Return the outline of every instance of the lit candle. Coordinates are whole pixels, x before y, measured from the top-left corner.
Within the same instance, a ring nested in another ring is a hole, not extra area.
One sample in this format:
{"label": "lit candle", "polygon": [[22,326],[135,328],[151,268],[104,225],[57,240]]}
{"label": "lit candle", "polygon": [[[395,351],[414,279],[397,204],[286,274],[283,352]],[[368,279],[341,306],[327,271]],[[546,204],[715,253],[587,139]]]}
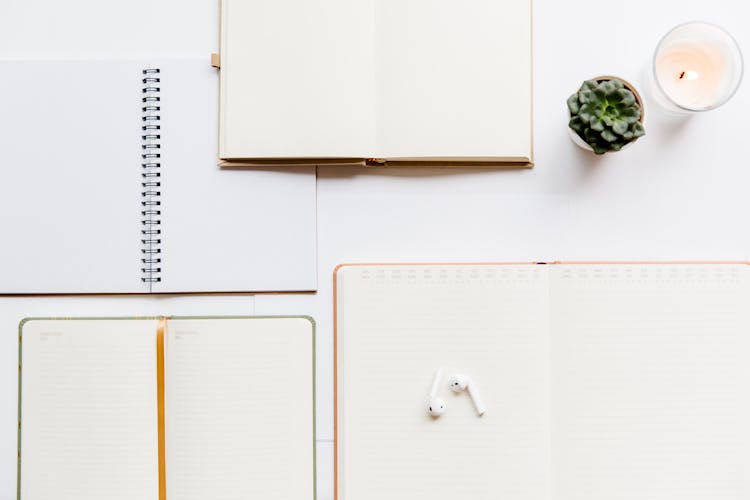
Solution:
{"label": "lit candle", "polygon": [[743,65],[741,52],[735,40],[723,29],[710,23],[692,22],[677,26],[664,37],[657,47],[653,62],[654,92],[655,99],[665,110],[681,113],[689,113],[714,109],[729,100],[738,87],[742,77]]}

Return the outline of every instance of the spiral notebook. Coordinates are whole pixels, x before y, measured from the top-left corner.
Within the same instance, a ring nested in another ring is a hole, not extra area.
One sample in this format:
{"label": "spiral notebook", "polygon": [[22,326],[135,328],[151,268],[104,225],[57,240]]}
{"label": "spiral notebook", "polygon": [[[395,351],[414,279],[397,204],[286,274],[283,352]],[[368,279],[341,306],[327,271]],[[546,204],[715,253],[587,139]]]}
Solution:
{"label": "spiral notebook", "polygon": [[[336,500],[357,500],[429,498],[435,500],[478,499],[555,500],[648,499],[747,499],[750,492],[750,267],[748,263],[566,263],[556,264],[355,265],[339,267],[335,277],[335,400]],[[470,377],[487,410],[480,418],[466,393],[454,393],[448,386],[449,376],[462,373]],[[442,417],[432,418],[426,410],[435,373],[442,367],[445,373],[436,393],[448,406]]]}
{"label": "spiral notebook", "polygon": [[10,170],[0,188],[0,224],[7,239],[0,248],[0,293],[147,293],[265,291],[307,291],[316,289],[316,183],[314,166],[288,168],[280,171],[259,168],[221,169],[216,165],[218,114],[218,75],[207,59],[174,59],[161,61],[26,61],[0,62],[0,113],[0,163]]}
{"label": "spiral notebook", "polygon": [[315,496],[315,409],[314,324],[309,317],[144,317],[120,318],[25,319],[19,329],[18,500],[70,499],[81,500],[167,500],[272,498],[282,500],[313,500]]}

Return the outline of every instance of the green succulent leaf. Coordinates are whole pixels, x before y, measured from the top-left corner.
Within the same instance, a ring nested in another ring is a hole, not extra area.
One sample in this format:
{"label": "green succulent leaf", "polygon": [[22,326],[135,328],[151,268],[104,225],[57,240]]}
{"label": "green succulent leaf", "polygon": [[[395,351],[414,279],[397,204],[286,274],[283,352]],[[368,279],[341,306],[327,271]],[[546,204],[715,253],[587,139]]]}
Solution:
{"label": "green succulent leaf", "polygon": [[601,132],[601,137],[608,142],[612,142],[616,140],[617,139],[617,135],[609,129],[605,129],[605,130]]}
{"label": "green succulent leaf", "polygon": [[607,127],[612,127],[614,124],[615,120],[611,115],[607,114],[603,114],[601,118],[601,119]]}
{"label": "green succulent leaf", "polygon": [[608,151],[607,147],[597,143],[593,143],[595,144],[590,144],[594,150],[595,154],[600,155],[604,154]]}
{"label": "green succulent leaf", "polygon": [[593,80],[587,80],[585,81],[584,81],[580,89],[581,91],[586,90],[592,90],[598,86],[597,82]]}
{"label": "green succulent leaf", "polygon": [[635,138],[641,137],[641,136],[645,135],[645,130],[643,126],[640,122],[637,122],[632,125],[631,130],[633,131],[634,137]]}
{"label": "green succulent leaf", "polygon": [[579,116],[575,116],[570,119],[569,123],[569,127],[573,130],[579,134],[583,132],[586,126],[586,125],[583,121]]}
{"label": "green succulent leaf", "polygon": [[610,104],[619,103],[622,99],[620,92],[621,89],[617,89],[619,88],[613,86],[609,91],[608,89],[606,96],[607,100]]}
{"label": "green succulent leaf", "polygon": [[593,146],[594,143],[598,143],[601,139],[598,133],[594,131],[590,128],[585,128],[584,131],[584,138],[588,144]]}
{"label": "green succulent leaf", "polygon": [[591,121],[589,127],[590,125],[591,130],[598,131],[596,132],[601,132],[605,130],[605,124],[603,120],[599,118],[593,118]]}
{"label": "green succulent leaf", "polygon": [[629,124],[626,120],[622,119],[619,119],[614,122],[612,126],[612,130],[617,134],[622,136],[628,129],[629,128]]}
{"label": "green succulent leaf", "polygon": [[613,81],[609,80],[602,83],[600,87],[603,92],[604,92],[605,96],[608,96],[612,94],[617,90],[617,86],[615,85]]}
{"label": "green succulent leaf", "polygon": [[584,122],[590,122],[595,115],[595,108],[592,104],[587,102],[580,107],[578,114]]}
{"label": "green succulent leaf", "polygon": [[641,113],[639,108],[630,107],[622,110],[619,113],[620,118],[625,120],[629,124],[637,122],[640,118]]}
{"label": "green succulent leaf", "polygon": [[636,101],[634,94],[630,91],[623,88],[618,91],[620,95],[622,103],[627,106],[632,106]]}
{"label": "green succulent leaf", "polygon": [[580,107],[578,94],[573,94],[568,98],[567,103],[568,108],[571,114],[572,115],[577,114],[579,111]]}

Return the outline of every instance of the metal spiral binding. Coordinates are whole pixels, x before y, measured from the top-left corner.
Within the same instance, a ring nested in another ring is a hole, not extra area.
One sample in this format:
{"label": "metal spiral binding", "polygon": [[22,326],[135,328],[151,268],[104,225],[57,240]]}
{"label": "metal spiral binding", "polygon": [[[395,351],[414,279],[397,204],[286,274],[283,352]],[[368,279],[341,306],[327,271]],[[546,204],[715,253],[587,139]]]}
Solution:
{"label": "metal spiral binding", "polygon": [[161,203],[160,196],[161,180],[160,107],[161,101],[160,90],[160,69],[155,68],[142,69],[142,88],[141,109],[142,113],[141,140],[142,174],[141,228],[142,256],[141,261],[142,281],[149,284],[160,282],[161,264]]}

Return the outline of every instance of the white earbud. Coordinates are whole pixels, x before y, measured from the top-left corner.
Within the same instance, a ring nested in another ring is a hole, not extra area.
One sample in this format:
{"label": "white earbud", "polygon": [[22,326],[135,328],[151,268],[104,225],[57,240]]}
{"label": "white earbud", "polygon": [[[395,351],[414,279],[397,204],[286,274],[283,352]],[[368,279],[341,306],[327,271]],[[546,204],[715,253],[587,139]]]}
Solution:
{"label": "white earbud", "polygon": [[479,416],[482,416],[486,411],[486,410],[482,402],[475,384],[469,376],[463,375],[455,375],[449,379],[449,386],[451,390],[457,393],[467,390],[471,398]]}
{"label": "white earbud", "polygon": [[436,373],[430,393],[428,405],[427,409],[429,414],[433,417],[439,417],[446,411],[446,405],[445,401],[437,396],[439,385],[442,378],[442,368],[439,368]]}

